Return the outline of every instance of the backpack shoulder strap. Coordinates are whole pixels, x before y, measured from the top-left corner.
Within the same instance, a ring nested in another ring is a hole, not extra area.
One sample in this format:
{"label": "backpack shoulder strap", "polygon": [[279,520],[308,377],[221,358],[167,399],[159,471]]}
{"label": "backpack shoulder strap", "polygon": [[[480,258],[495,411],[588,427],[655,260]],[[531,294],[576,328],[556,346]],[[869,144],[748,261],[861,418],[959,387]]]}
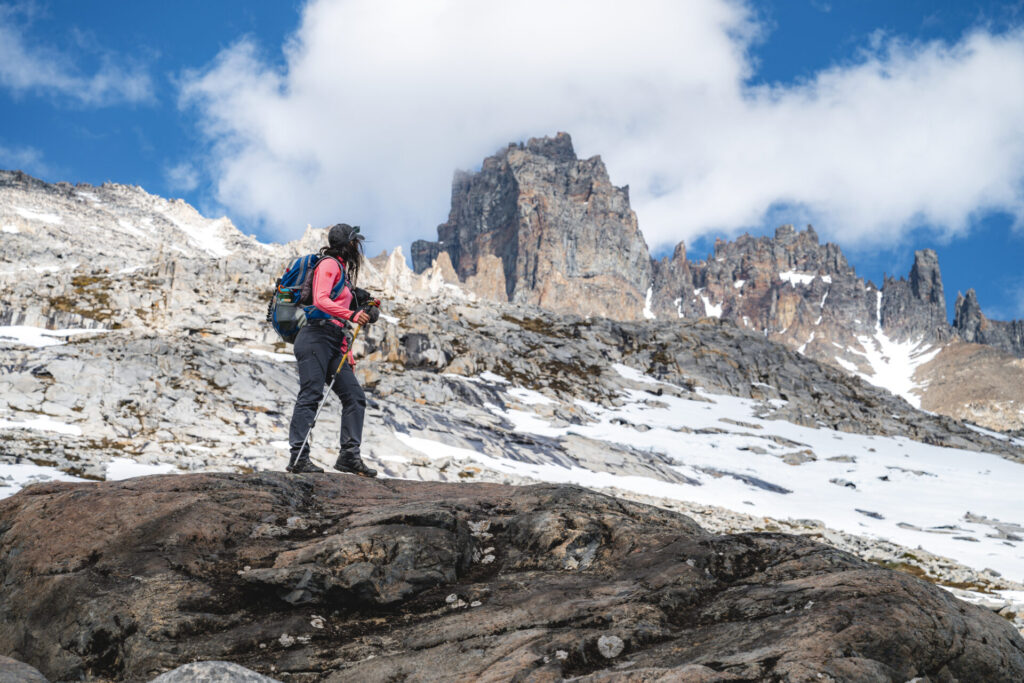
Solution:
{"label": "backpack shoulder strap", "polygon": [[[316,268],[329,259],[335,261],[338,265],[340,272],[340,277],[338,281],[331,290],[330,297],[333,301],[341,292],[346,283],[346,271],[343,263],[338,258],[331,256],[321,258],[313,267],[313,272],[315,273]],[[312,280],[312,273],[309,279]]]}
{"label": "backpack shoulder strap", "polygon": [[339,267],[340,273],[339,281],[336,284],[331,291],[331,296],[332,300],[339,296],[346,283],[346,271],[343,263],[335,257],[329,257],[337,263]]}

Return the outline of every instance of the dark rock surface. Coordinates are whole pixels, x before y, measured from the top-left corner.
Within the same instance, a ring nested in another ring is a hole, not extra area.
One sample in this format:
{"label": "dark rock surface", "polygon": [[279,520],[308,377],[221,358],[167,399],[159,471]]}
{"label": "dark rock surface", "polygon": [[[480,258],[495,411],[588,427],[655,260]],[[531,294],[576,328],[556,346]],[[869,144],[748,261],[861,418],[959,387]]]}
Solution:
{"label": "dark rock surface", "polygon": [[1024,643],[1007,621],[908,575],[879,568],[833,548],[782,534],[711,535],[685,516],[569,487],[432,484],[326,475],[295,476],[267,473],[162,476],[95,484],[42,484],[0,502],[0,650],[33,664],[54,679],[146,680],[193,660],[229,660],[283,681],[559,680],[626,681],[907,681],[1017,681],[1024,678]]}
{"label": "dark rock surface", "polygon": [[502,259],[507,300],[583,315],[606,315],[622,319],[640,319],[651,275],[650,255],[629,204],[628,188],[613,187],[601,158],[577,159],[569,134],[561,133],[552,138],[534,138],[523,144],[513,144],[484,160],[479,173],[458,172],[453,182],[451,211],[448,221],[438,227],[438,242],[417,241],[412,248],[414,271],[423,272],[440,251],[447,251],[460,279],[464,280],[477,274],[482,258],[490,255]]}
{"label": "dark rock surface", "polygon": [[1019,358],[1024,358],[1024,320],[1006,321],[990,320],[983,314],[974,289],[969,289],[965,296],[958,293],[955,308],[954,328],[964,341],[994,346]]}

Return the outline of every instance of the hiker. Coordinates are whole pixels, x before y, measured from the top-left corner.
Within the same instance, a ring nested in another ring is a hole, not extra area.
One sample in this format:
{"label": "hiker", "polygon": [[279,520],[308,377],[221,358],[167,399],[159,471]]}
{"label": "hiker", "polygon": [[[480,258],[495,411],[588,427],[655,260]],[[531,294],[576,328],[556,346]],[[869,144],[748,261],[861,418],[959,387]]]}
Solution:
{"label": "hiker", "polygon": [[[300,385],[290,424],[289,437],[291,456],[287,471],[294,473],[315,473],[325,471],[310,461],[311,439],[307,439],[326,385],[351,344],[346,328],[346,321],[361,326],[375,322],[380,312],[371,307],[368,312],[355,304],[357,295],[369,296],[366,292],[355,287],[363,253],[363,236],[359,234],[359,227],[341,223],[333,226],[328,230],[328,245],[320,250],[320,259],[315,265],[312,282],[313,306],[306,308],[306,323],[299,331],[294,343]],[[366,401],[364,393],[353,372],[354,359],[351,354],[337,373],[332,388],[343,404],[339,455],[334,467],[338,471],[374,478],[378,473],[364,464],[360,456],[360,449]]]}

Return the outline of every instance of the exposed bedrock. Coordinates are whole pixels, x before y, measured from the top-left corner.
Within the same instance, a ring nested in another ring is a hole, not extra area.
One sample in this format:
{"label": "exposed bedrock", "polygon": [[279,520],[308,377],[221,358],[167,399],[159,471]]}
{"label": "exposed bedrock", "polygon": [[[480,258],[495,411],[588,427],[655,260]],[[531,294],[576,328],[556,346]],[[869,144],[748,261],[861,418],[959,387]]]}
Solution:
{"label": "exposed bedrock", "polygon": [[958,294],[955,306],[954,328],[965,341],[994,346],[1019,358],[1024,358],[1024,320],[1004,321],[992,320],[983,315],[974,289],[969,289],[965,295]]}
{"label": "exposed bedrock", "polygon": [[227,660],[283,681],[559,680],[564,677],[595,681],[861,681],[953,680],[1018,681],[1024,679],[1024,643],[1007,621],[906,574],[885,570],[830,547],[782,534],[711,535],[685,516],[571,487],[371,481],[348,476],[265,473],[172,475],[93,484],[42,483],[0,502],[0,650],[56,679],[146,680],[193,660]]}

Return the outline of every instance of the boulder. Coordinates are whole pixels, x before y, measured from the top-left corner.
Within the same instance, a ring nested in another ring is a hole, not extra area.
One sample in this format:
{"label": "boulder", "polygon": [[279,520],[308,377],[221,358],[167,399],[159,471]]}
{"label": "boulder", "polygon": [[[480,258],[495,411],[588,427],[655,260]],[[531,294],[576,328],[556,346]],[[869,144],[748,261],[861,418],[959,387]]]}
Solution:
{"label": "boulder", "polygon": [[0,683],[49,683],[48,679],[44,676],[36,669],[22,662],[0,655]]}
{"label": "boulder", "polygon": [[281,683],[275,679],[259,674],[237,664],[221,661],[205,661],[187,664],[165,673],[153,679],[150,683]]}

